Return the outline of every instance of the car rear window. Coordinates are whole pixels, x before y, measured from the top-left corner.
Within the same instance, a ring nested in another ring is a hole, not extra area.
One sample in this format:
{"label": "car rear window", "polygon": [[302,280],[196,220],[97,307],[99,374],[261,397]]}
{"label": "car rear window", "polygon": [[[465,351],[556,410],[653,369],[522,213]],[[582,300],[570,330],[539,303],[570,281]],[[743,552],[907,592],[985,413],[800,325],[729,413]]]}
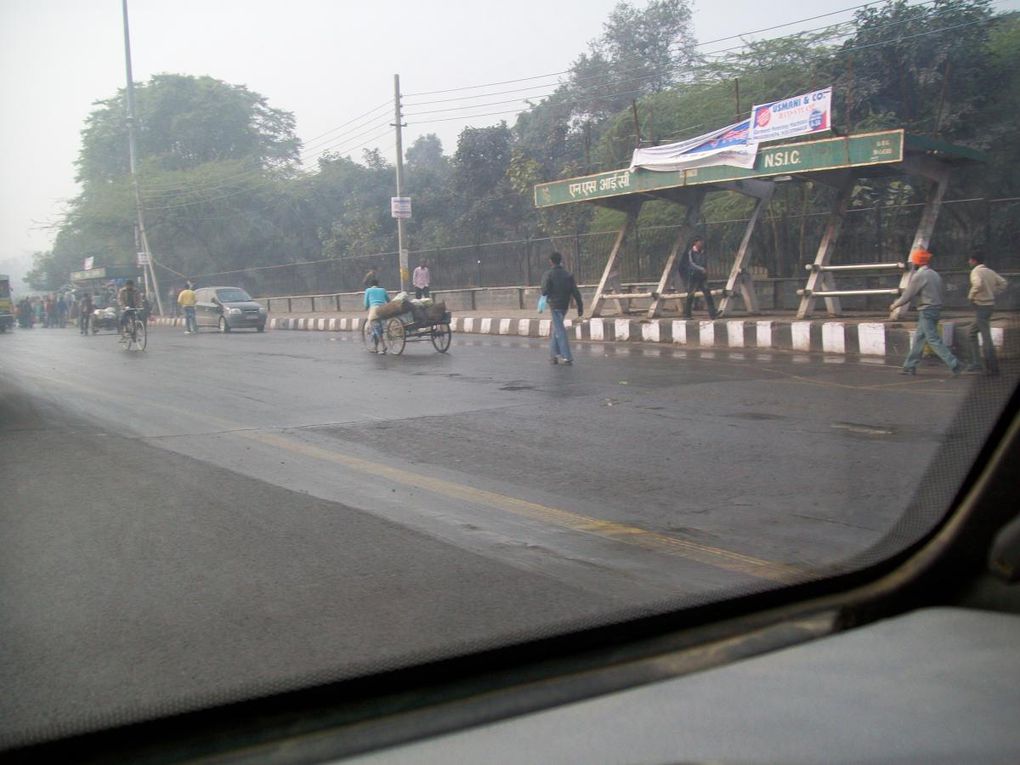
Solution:
{"label": "car rear window", "polygon": [[217,291],[217,297],[223,302],[237,302],[250,301],[251,297],[243,290],[238,288],[232,288],[228,289],[222,289]]}

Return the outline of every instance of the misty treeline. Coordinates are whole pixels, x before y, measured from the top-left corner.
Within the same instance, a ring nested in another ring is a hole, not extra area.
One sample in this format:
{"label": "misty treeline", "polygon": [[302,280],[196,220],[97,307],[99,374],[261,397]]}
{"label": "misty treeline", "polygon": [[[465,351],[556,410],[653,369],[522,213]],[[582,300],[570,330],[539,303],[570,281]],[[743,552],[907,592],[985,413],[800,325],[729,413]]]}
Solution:
{"label": "misty treeline", "polygon": [[[1020,103],[1020,14],[993,14],[989,0],[939,0],[921,5],[892,2],[859,9],[852,22],[748,44],[737,38],[700,46],[693,36],[690,0],[652,0],[642,7],[620,2],[605,23],[602,35],[577,57],[555,91],[518,115],[514,123],[462,130],[451,155],[432,134],[405,148],[405,185],[415,210],[407,228],[413,261],[426,253],[447,254],[446,287],[469,281],[473,266],[454,276],[456,252],[470,259],[483,252],[511,260],[520,248],[491,245],[584,235],[619,228],[618,213],[584,204],[536,211],[531,201],[534,183],[627,166],[634,146],[667,143],[709,131],[747,115],[752,105],[833,84],[836,130],[858,132],[895,127],[984,150],[992,161],[956,173],[947,198],[999,200],[1020,196],[1020,142],[1015,139]],[[318,292],[349,288],[365,263],[395,263],[396,228],[389,211],[395,172],[376,150],[364,150],[359,158],[322,153],[311,168],[302,165],[294,117],[246,88],[207,77],[162,74],[136,87],[138,173],[149,241],[164,280],[245,270],[244,284],[257,293]],[[30,281],[38,289],[56,289],[89,255],[102,265],[131,262],[136,252],[134,195],[128,165],[124,91],[96,107],[85,123],[76,169],[81,193],[70,202],[50,252],[37,253]],[[752,244],[755,268],[771,276],[797,275],[812,255],[832,191],[819,184],[781,184]],[[861,257],[908,248],[926,189],[917,178],[866,182],[858,188],[852,205],[870,213],[849,216],[842,241]],[[957,249],[976,244],[1015,262],[1019,237],[1015,202],[947,205],[934,239]],[[669,248],[652,234],[680,222],[683,210],[657,201],[645,205],[639,223],[643,248]],[[751,204],[737,194],[710,194],[703,212],[706,225],[744,218]],[[286,264],[334,260],[341,269],[304,271],[308,278],[273,281]],[[713,245],[719,252],[735,249],[742,227],[715,226]],[[510,269],[506,284],[525,278]]]}

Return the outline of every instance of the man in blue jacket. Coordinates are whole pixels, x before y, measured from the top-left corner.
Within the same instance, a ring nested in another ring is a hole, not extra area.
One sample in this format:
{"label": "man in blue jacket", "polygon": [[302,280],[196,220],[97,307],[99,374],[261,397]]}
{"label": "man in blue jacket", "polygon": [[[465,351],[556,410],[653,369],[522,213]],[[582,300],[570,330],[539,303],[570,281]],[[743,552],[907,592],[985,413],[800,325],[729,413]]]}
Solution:
{"label": "man in blue jacket", "polygon": [[692,241],[690,248],[682,256],[679,266],[679,272],[684,284],[687,294],[684,304],[684,319],[691,319],[694,299],[697,291],[702,291],[710,319],[715,319],[717,315],[712,295],[707,284],[707,255],[704,250],[704,241],[700,236]]}
{"label": "man in blue jacket", "polygon": [[564,323],[565,312],[569,309],[572,298],[576,304],[579,319],[583,318],[583,307],[582,298],[573,275],[563,267],[561,253],[553,252],[548,258],[552,267],[544,275],[541,285],[541,294],[546,297],[552,316],[552,330],[550,334],[550,363],[557,364],[560,357],[567,366],[574,364]]}

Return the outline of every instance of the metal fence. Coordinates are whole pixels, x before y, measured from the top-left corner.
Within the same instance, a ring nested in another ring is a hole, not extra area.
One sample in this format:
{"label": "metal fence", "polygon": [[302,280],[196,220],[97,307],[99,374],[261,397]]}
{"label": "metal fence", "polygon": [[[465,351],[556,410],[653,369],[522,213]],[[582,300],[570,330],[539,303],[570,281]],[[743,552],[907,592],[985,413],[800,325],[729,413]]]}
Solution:
{"label": "metal fence", "polygon": [[[411,268],[427,259],[435,289],[537,285],[548,266],[548,254],[559,250],[580,284],[593,284],[599,280],[617,234],[613,231],[477,244],[411,252]],[[1020,198],[954,200],[945,202],[931,245],[944,269],[965,269],[967,254],[982,246],[993,269],[1013,271],[1020,269]],[[242,286],[255,296],[306,295],[362,290],[365,273],[374,269],[382,285],[391,290],[399,285],[398,257],[396,251],[199,275],[193,277],[201,284],[221,283]],[[903,260],[907,255],[921,210],[921,204],[850,209],[833,262],[847,264]],[[826,212],[803,215],[766,215],[756,228],[751,247],[751,267],[756,277],[798,277],[806,274],[802,265],[812,262],[826,219]],[[625,240],[619,261],[622,282],[657,282],[680,226],[637,226]],[[746,219],[706,221],[697,229],[707,242],[710,279],[726,278],[746,225]]]}

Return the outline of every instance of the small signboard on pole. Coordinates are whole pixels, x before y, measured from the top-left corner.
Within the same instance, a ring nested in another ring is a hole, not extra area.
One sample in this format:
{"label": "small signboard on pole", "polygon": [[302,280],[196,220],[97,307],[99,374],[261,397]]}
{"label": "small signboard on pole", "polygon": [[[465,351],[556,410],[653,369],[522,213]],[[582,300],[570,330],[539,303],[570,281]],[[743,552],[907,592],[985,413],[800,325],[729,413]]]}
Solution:
{"label": "small signboard on pole", "polygon": [[411,197],[391,197],[391,217],[395,219],[408,219],[412,218]]}
{"label": "small signboard on pole", "polygon": [[149,266],[151,262],[150,256],[146,253],[140,252],[137,255],[137,265],[140,267]]}

